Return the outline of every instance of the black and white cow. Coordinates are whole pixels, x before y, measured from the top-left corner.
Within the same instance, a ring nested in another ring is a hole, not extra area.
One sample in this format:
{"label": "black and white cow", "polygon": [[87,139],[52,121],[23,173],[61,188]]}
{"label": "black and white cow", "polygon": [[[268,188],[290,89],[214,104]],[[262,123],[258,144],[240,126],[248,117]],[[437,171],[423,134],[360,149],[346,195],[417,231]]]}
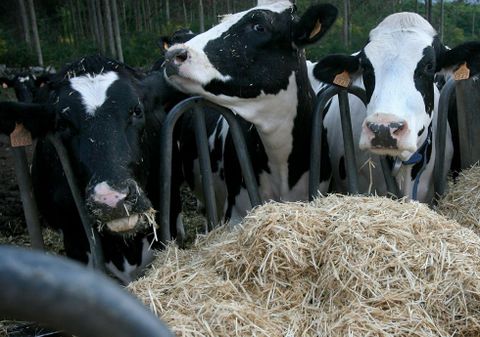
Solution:
{"label": "black and white cow", "polygon": [[[41,213],[49,225],[62,230],[67,256],[87,263],[90,259],[88,243],[58,157],[50,141],[44,136],[48,133],[53,133],[61,139],[67,149],[79,187],[83,194],[89,215],[99,225],[107,269],[125,283],[135,278],[152,258],[151,244],[155,234],[148,217],[153,217],[152,206],[158,203],[158,132],[164,113],[162,105],[156,103],[164,101],[161,95],[170,95],[163,74],[155,73],[145,78],[124,64],[99,56],[90,56],[68,65],[53,78],[44,89],[48,97],[44,103],[27,104],[0,102],[0,132],[7,134],[11,133],[16,123],[21,123],[38,139],[33,159],[32,170],[34,190]],[[172,234],[177,229],[171,228]],[[179,213],[173,209],[172,214]]]}
{"label": "black and white cow", "polygon": [[39,76],[37,77],[31,73],[25,72],[16,75],[11,78],[7,77],[0,77],[0,84],[3,89],[12,88],[14,89],[18,101],[23,102],[32,102],[39,88],[45,84],[49,79],[51,75],[47,74]]}
{"label": "black and white cow", "polygon": [[[337,8],[327,4],[310,6],[301,17],[297,16],[295,6],[289,1],[262,1],[257,7],[225,17],[220,24],[182,44],[173,45],[166,53],[165,75],[171,84],[185,93],[201,95],[214,102],[230,109],[243,118],[242,125],[262,198],[266,200],[306,200],[308,196],[308,184],[311,114],[315,96],[309,84],[303,47],[319,40],[332,25],[337,15]],[[240,220],[251,207],[226,121],[217,114],[210,112],[206,115],[212,165],[214,172],[215,188],[220,218],[229,219],[234,223]],[[182,124],[183,130],[180,142],[184,172],[187,182],[197,191],[201,191],[196,150],[188,115]],[[327,190],[331,173],[327,151],[323,151],[322,192]]]}
{"label": "black and white cow", "polygon": [[[433,170],[436,154],[435,137],[447,137],[446,154],[446,168],[450,164],[453,154],[450,128],[444,136],[436,134],[436,123],[439,93],[433,79],[437,73],[454,70],[464,63],[471,69],[472,74],[477,72],[480,47],[480,43],[466,43],[451,50],[442,45],[434,28],[417,13],[397,13],[387,17],[375,28],[370,32],[368,42],[361,51],[353,55],[329,55],[312,67],[313,76],[318,80],[328,83],[333,83],[335,77],[345,71],[352,78],[352,84],[365,88],[368,101],[366,109],[358,99],[351,97],[354,136],[358,146],[357,150],[358,164],[362,165],[363,193],[371,182],[378,193],[385,194],[385,189],[379,163],[375,168],[363,162],[373,154],[386,155],[392,158],[394,174],[402,195],[429,203],[433,197]],[[333,99],[324,122],[330,136],[341,133],[338,110],[338,101]],[[340,168],[333,172],[341,172],[344,161],[342,142],[334,142],[329,139],[333,167]],[[335,176],[338,186],[346,176]]]}

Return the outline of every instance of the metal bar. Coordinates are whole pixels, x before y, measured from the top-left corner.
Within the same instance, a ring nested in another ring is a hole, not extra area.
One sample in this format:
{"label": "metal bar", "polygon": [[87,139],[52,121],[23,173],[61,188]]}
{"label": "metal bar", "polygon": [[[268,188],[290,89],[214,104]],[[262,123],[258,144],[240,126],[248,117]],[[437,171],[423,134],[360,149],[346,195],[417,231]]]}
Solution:
{"label": "metal bar", "polygon": [[58,156],[60,160],[68,183],[75,203],[86,235],[89,243],[90,249],[93,259],[93,265],[95,269],[103,271],[105,270],[103,251],[101,241],[98,233],[94,226],[92,226],[90,217],[88,216],[75,176],[66,150],[63,144],[57,136],[50,134],[49,133],[48,138],[56,149]]}
{"label": "metal bar", "polygon": [[9,317],[21,320],[35,321],[53,328],[66,331],[79,337],[102,337],[106,336],[125,337],[137,336],[148,337],[169,337],[173,336],[166,325],[162,322],[137,299],[105,276],[63,257],[49,255],[19,248],[18,247],[0,247],[0,288],[6,290],[0,292],[0,317]]}
{"label": "metal bar", "polygon": [[25,148],[23,147],[12,147],[12,150],[15,163],[15,169],[17,181],[19,188],[25,217],[32,248],[40,250],[44,250],[45,248],[40,224],[38,208],[34,197],[31,176],[29,171]]}
{"label": "metal bar", "polygon": [[229,129],[231,133],[237,155],[242,172],[245,184],[248,192],[252,207],[260,205],[263,203],[262,199],[258,190],[258,184],[255,176],[250,158],[243,133],[236,116],[233,112],[228,109],[215,105],[204,99],[204,105],[215,109],[223,115],[229,125]]}
{"label": "metal bar", "polygon": [[385,181],[388,193],[392,196],[396,198],[400,195],[400,193],[398,185],[396,181],[391,172],[391,170],[387,160],[386,156],[379,156],[379,158]]}
{"label": "metal bar", "polygon": [[198,103],[194,107],[194,111],[193,116],[197,149],[199,159],[200,171],[205,202],[207,218],[207,232],[218,225],[218,220],[215,194],[212,173],[209,148],[208,143],[208,138],[205,119],[205,113]]}
{"label": "metal bar", "polygon": [[197,96],[182,101],[172,108],[165,118],[160,133],[160,163],[159,172],[160,176],[159,180],[160,198],[158,207],[159,219],[159,239],[161,243],[165,244],[171,239],[170,222],[171,189],[172,187],[172,161],[173,139],[173,133],[175,125],[184,112],[191,108],[191,107],[201,99]]}
{"label": "metal bar", "polygon": [[436,157],[434,165],[434,185],[435,197],[439,197],[443,195],[446,189],[446,179],[445,156],[446,136],[446,132],[448,120],[448,104],[456,83],[454,79],[450,79],[443,88],[440,95],[436,129],[434,134],[436,151]]}
{"label": "metal bar", "polygon": [[338,93],[342,130],[344,144],[345,156],[346,160],[345,160],[347,175],[347,179],[348,189],[349,193],[354,194],[359,194],[358,181],[357,163],[356,160],[355,149],[353,141],[353,134],[351,121],[350,108],[348,98],[348,94],[347,90],[342,90]]}

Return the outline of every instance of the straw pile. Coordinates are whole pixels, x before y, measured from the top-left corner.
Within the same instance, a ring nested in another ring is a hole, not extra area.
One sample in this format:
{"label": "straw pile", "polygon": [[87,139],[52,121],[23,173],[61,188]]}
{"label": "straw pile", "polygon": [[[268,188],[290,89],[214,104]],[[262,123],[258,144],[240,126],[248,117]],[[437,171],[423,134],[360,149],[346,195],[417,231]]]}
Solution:
{"label": "straw pile", "polygon": [[220,229],[210,234],[190,250],[179,250],[172,246],[160,254],[148,275],[128,287],[165,321],[178,336],[461,336],[480,336],[480,239],[470,230],[437,214],[419,203],[376,198],[337,196],[333,195],[310,203],[270,203],[256,209],[244,220],[241,227],[231,231]]}
{"label": "straw pile", "polygon": [[464,226],[470,228],[478,234],[480,235],[480,166],[477,164],[468,169],[461,172],[455,183],[451,181],[449,183],[449,191],[439,202],[437,211],[442,214],[454,219]]}

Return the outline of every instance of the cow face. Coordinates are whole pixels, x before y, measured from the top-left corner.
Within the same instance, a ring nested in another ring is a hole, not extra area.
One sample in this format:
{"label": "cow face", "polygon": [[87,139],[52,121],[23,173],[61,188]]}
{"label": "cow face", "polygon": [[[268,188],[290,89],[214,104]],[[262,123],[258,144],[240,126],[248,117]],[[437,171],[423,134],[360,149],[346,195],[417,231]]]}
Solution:
{"label": "cow face", "polygon": [[13,127],[13,122],[21,122],[37,137],[51,131],[62,140],[67,149],[80,187],[84,192],[87,208],[94,219],[108,230],[118,233],[130,234],[150,228],[148,221],[152,212],[152,205],[143,190],[147,179],[148,156],[146,142],[146,120],[151,111],[146,105],[146,89],[135,72],[125,66],[99,56],[84,59],[71,65],[61,72],[49,84],[50,99],[47,105],[23,105],[12,103],[2,103],[0,107],[2,131],[8,134]]}
{"label": "cow face", "polygon": [[23,102],[32,102],[35,94],[38,88],[43,85],[48,81],[48,75],[37,77],[32,74],[28,73],[23,73],[15,75],[13,78],[4,77],[0,78],[0,83],[3,89],[9,88],[13,88],[17,97],[18,101]]}
{"label": "cow face", "polygon": [[397,156],[407,160],[425,142],[432,120],[432,116],[438,97],[438,91],[434,83],[435,74],[443,68],[461,64],[458,59],[453,63],[448,60],[449,51],[440,43],[432,26],[416,13],[398,13],[389,16],[370,32],[369,41],[359,53],[353,56],[332,55],[319,62],[315,67],[314,74],[317,78],[328,83],[334,82],[334,77],[344,71],[350,74],[357,85],[364,85],[368,97],[367,116],[363,122],[359,148],[383,155]]}
{"label": "cow face", "polygon": [[294,71],[298,70],[299,58],[301,47],[317,41],[325,33],[335,20],[337,12],[336,8],[330,5],[318,5],[310,7],[301,19],[296,16],[294,5],[288,1],[281,1],[271,4],[261,5],[246,11],[226,16],[221,23],[206,32],[196,36],[184,44],[173,45],[166,53],[165,75],[172,84],[184,92],[203,95],[218,103],[229,106],[234,105],[238,99],[255,99],[270,95],[275,95],[289,86]]}

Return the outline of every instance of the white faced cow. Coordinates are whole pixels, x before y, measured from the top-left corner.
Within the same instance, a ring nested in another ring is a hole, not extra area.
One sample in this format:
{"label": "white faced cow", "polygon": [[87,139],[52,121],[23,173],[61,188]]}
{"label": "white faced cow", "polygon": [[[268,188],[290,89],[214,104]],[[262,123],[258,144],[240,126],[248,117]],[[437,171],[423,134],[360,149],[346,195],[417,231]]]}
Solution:
{"label": "white faced cow", "polygon": [[[314,94],[309,84],[303,47],[319,40],[334,22],[337,14],[336,8],[328,4],[311,6],[300,19],[295,12],[295,6],[289,1],[273,2],[269,1],[249,10],[228,16],[218,25],[182,44],[174,44],[166,53],[165,75],[173,86],[188,94],[199,94],[218,104],[229,108],[244,119],[243,127],[261,195],[264,200],[306,200],[308,196],[308,183],[311,113],[314,102]],[[242,178],[227,124],[224,119],[217,114],[209,112],[207,117],[208,131],[218,208],[224,218],[237,222],[251,206]],[[183,135],[180,140],[185,178],[196,191],[201,191],[196,150],[188,115],[183,124]],[[329,181],[328,153],[324,152],[325,156],[321,190],[326,191]]]}
{"label": "white faced cow", "polygon": [[[447,137],[446,154],[446,168],[452,160],[452,145],[450,128],[445,135],[437,135],[436,127],[439,93],[434,83],[434,77],[438,72],[453,69],[466,62],[470,67],[475,66],[473,60],[478,57],[479,43],[467,43],[449,51],[441,44],[433,27],[419,15],[414,13],[398,13],[389,16],[370,32],[369,41],[360,52],[351,56],[339,55],[328,56],[313,67],[313,75],[318,80],[328,83],[333,83],[336,76],[345,71],[353,80],[353,84],[362,87],[366,90],[368,103],[366,108],[357,98],[351,98],[354,133],[359,149],[370,152],[357,153],[358,164],[363,165],[366,158],[372,154],[391,156],[395,161],[396,180],[402,195],[429,203],[433,197],[433,168],[436,154],[435,141],[436,137]],[[383,179],[378,162],[375,169],[365,164],[362,169],[363,193],[371,178],[378,193],[385,193]],[[345,176],[341,174],[344,163],[343,148],[329,138],[330,151],[334,168],[336,185],[340,185]],[[334,100],[329,108],[324,122],[330,136],[341,133],[339,120],[338,101]],[[370,174],[369,170],[377,171]]]}

